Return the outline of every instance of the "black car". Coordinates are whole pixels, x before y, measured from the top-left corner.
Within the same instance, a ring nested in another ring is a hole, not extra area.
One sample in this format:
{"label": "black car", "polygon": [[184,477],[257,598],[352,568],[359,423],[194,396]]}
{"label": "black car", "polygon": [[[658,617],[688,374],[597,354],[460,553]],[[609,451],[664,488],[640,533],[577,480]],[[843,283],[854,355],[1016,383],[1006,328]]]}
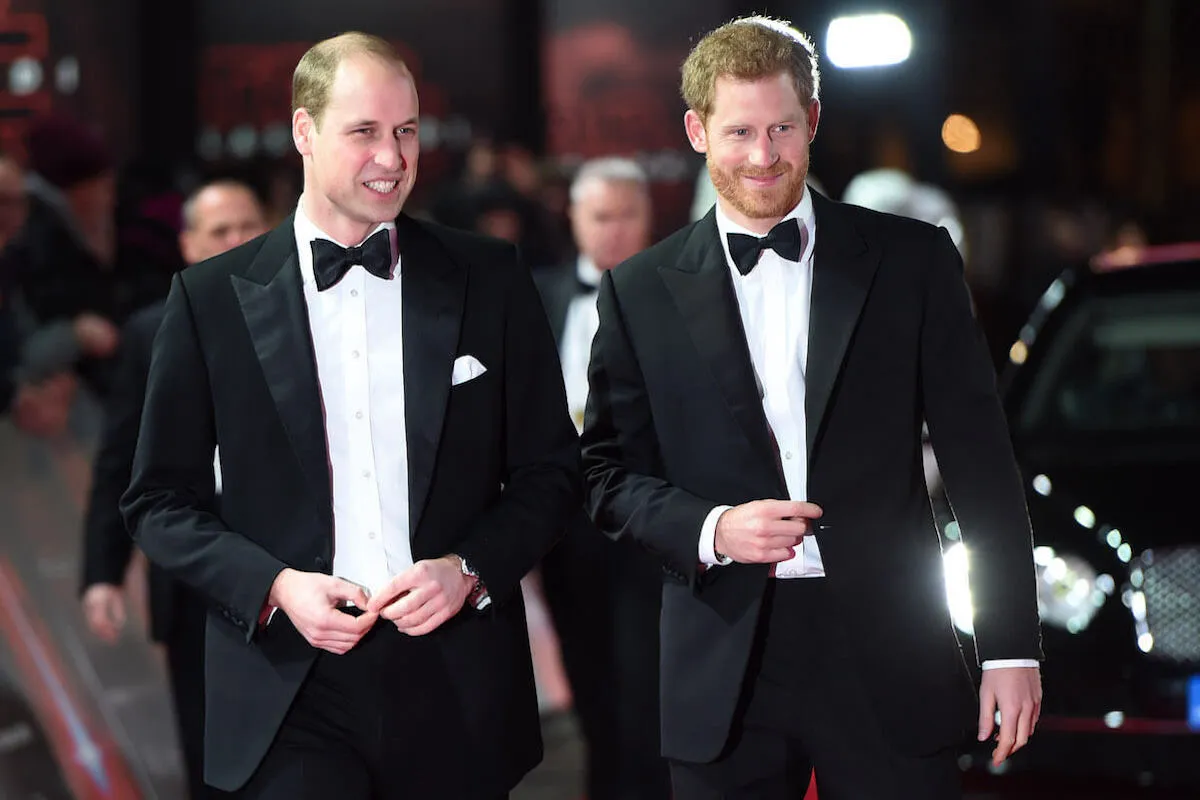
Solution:
{"label": "black car", "polygon": [[[1001,376],[1001,389],[1033,523],[1046,663],[1043,667],[1044,705],[1037,735],[1005,767],[1012,773],[1109,777],[1113,786],[1187,786],[1200,798],[1200,247],[1200,243],[1113,253],[1062,275],[1050,286],[1010,351],[1010,363]],[[957,626],[969,632],[970,612],[965,573],[966,557],[952,522],[946,526],[948,588]],[[983,749],[976,758],[966,757],[963,764],[986,770]]]}

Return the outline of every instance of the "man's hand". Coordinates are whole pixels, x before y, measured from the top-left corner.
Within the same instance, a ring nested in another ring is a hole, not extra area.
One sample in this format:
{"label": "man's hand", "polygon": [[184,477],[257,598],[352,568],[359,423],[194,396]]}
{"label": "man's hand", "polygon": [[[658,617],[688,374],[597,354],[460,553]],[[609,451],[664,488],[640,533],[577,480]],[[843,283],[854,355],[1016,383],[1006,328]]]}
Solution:
{"label": "man's hand", "polygon": [[62,434],[68,423],[76,386],[75,378],[67,373],[61,373],[36,384],[26,384],[19,387],[12,407],[13,421],[20,430],[33,436],[51,438]]}
{"label": "man's hand", "polygon": [[352,649],[377,620],[377,613],[369,612],[356,617],[336,609],[339,604],[348,601],[365,610],[368,606],[367,596],[362,588],[347,581],[324,574],[285,569],[275,578],[267,602],[285,612],[292,624],[313,647],[340,655]]}
{"label": "man's hand", "polygon": [[89,312],[84,312],[73,319],[73,327],[77,341],[81,350],[89,356],[101,358],[109,357],[116,351],[120,338],[120,333],[117,327],[109,320],[97,314]]}
{"label": "man's hand", "polygon": [[739,563],[763,563],[772,564],[786,561],[794,557],[796,548],[810,530],[810,521],[823,515],[822,509],[814,503],[776,500],[759,500],[736,506],[722,513],[716,525],[714,544],[717,552]]}
{"label": "man's hand", "polygon": [[97,583],[88,587],[82,598],[82,607],[88,627],[95,636],[109,644],[115,643],[121,634],[127,619],[126,606],[123,590],[120,586],[106,583]]}
{"label": "man's hand", "polygon": [[460,559],[453,554],[437,559],[421,561],[395,577],[371,599],[368,609],[392,621],[400,631],[413,637],[431,633],[460,611],[473,586],[473,579],[463,574]]}
{"label": "man's hand", "polygon": [[992,755],[994,765],[998,766],[1027,743],[1039,720],[1042,696],[1039,668],[1018,667],[983,670],[980,691],[980,709],[978,738],[980,742],[986,741],[993,733],[995,715],[998,707],[1001,719],[997,744]]}

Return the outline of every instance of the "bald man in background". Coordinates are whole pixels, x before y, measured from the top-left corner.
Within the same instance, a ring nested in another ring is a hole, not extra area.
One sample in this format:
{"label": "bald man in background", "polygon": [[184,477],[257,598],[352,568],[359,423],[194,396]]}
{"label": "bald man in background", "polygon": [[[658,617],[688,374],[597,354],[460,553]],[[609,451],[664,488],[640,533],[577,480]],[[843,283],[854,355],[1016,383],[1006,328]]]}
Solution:
{"label": "bald man in background", "polygon": [[[670,796],[667,764],[659,755],[658,716],[658,622],[662,581],[660,561],[629,540],[611,541],[598,531],[580,508],[557,545],[541,564],[542,587],[560,639],[563,662],[573,693],[574,711],[587,746],[586,791],[587,800],[664,800]],[[569,409],[577,426],[581,426],[588,393],[588,358],[599,321],[596,309],[597,288],[604,273],[648,247],[654,221],[648,176],[634,160],[615,156],[590,160],[581,166],[571,185],[569,214],[578,258],[558,269],[546,269],[538,277],[538,286],[559,347]]]}
{"label": "bald man in background", "polygon": [[[103,641],[113,644],[119,638],[127,617],[124,579],[133,554],[133,542],[118,511],[119,498],[128,486],[141,418],[153,340],[163,316],[163,303],[156,303],[133,315],[124,329],[112,391],[106,405],[103,437],[94,466],[92,491],[86,516],[82,587],[83,608],[90,630]],[[217,791],[205,786],[202,779],[204,715],[203,669],[205,606],[198,596],[151,565],[149,573],[150,638],[166,646],[172,691],[192,799],[215,796]],[[184,202],[179,247],[188,265],[220,254],[267,231],[262,205],[251,188],[237,181],[221,180],[203,185]]]}

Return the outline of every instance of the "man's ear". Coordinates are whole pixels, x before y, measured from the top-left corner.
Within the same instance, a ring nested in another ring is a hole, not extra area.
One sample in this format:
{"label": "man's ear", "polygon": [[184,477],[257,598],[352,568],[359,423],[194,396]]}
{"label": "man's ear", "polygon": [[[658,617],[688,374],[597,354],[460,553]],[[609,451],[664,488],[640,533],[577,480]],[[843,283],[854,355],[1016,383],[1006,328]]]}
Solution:
{"label": "man's ear", "polygon": [[178,242],[181,254],[184,258],[187,264],[195,263],[194,252],[192,246],[192,232],[189,230],[180,231],[178,238]]}
{"label": "man's ear", "polygon": [[819,99],[814,99],[807,110],[807,116],[809,143],[811,144],[815,138],[818,126],[820,116],[821,108]]}
{"label": "man's ear", "polygon": [[707,153],[707,136],[704,123],[698,114],[693,110],[689,109],[685,114],[684,118],[685,130],[687,134],[689,142],[695,151],[702,154]]}
{"label": "man's ear", "polygon": [[316,129],[316,124],[306,108],[299,108],[294,113],[292,119],[292,134],[295,147],[302,156],[312,154],[312,137]]}

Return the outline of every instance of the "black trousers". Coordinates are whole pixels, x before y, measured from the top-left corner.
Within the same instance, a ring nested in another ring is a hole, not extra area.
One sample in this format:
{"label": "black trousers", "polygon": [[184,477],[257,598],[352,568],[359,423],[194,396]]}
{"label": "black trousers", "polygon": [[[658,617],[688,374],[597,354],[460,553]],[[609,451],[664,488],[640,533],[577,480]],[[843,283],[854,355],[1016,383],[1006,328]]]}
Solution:
{"label": "black trousers", "polygon": [[574,709],[586,746],[585,788],[587,800],[665,800],[671,796],[668,766],[660,754],[658,711],[659,616],[661,601],[661,569],[655,558],[630,541],[612,542],[581,516],[542,563],[542,581],[547,603],[559,638],[563,662],[573,693]]}
{"label": "black trousers", "polygon": [[739,714],[726,751],[710,764],[672,762],[671,771],[676,800],[799,800],[807,789],[814,768],[821,800],[960,800],[961,780],[954,749],[920,757],[901,754],[884,736],[861,684],[851,656],[844,632],[835,622],[836,614],[823,579],[770,580]]}
{"label": "black trousers", "polygon": [[427,637],[411,637],[397,631],[392,623],[380,620],[349,653],[342,656],[321,652],[302,686],[261,766],[237,796],[243,800],[419,800],[431,799],[474,800],[480,796],[471,789],[471,752],[457,698],[436,643]]}
{"label": "black trousers", "polygon": [[203,782],[204,696],[204,664],[206,605],[192,590],[176,585],[174,589],[172,625],[163,642],[166,649],[169,679],[187,780],[189,799],[196,800],[219,797],[223,794]]}

